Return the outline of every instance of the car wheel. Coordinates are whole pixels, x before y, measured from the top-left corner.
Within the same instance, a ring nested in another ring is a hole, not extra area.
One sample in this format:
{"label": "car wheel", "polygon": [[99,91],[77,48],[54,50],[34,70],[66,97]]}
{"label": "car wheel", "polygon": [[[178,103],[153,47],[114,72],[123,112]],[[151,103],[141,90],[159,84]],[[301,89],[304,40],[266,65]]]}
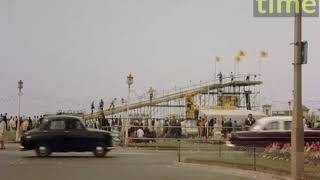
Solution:
{"label": "car wheel", "polygon": [[39,157],[47,157],[51,155],[51,150],[49,146],[45,144],[40,144],[42,145],[37,145],[35,149],[36,155]]}
{"label": "car wheel", "polygon": [[105,148],[105,145],[101,144],[99,145],[97,145],[94,150],[93,153],[96,157],[104,157],[105,156],[107,152]]}

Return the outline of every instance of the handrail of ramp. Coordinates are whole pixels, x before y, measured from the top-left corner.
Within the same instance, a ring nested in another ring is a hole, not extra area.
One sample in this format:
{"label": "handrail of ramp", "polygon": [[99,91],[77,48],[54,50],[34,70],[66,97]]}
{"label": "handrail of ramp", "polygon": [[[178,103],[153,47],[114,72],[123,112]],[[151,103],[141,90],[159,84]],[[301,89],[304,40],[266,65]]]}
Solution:
{"label": "handrail of ramp", "polygon": [[[228,87],[245,86],[261,85],[263,81],[256,81],[254,78],[254,81],[242,80],[235,80],[241,77],[245,77],[241,75],[237,76],[235,76],[233,81],[231,81],[231,77],[227,77],[223,78],[223,81],[230,79],[230,81],[225,83],[221,83],[216,81],[218,80],[213,81],[209,81],[205,83],[201,83],[201,84],[183,89],[166,94],[159,97],[155,97],[151,100],[146,98],[147,99],[139,99],[135,102],[131,102],[129,105],[129,110],[137,109],[142,107],[151,106],[170,101],[186,97],[188,95],[194,95],[208,92],[208,88],[211,90]],[[127,110],[127,105],[125,104],[123,105],[119,105],[111,109],[105,110],[103,112],[105,116],[106,116],[123,112]],[[85,120],[98,118],[101,114],[101,112],[96,112],[92,114],[87,114],[83,117]],[[248,76],[252,76],[250,75],[245,75]]]}

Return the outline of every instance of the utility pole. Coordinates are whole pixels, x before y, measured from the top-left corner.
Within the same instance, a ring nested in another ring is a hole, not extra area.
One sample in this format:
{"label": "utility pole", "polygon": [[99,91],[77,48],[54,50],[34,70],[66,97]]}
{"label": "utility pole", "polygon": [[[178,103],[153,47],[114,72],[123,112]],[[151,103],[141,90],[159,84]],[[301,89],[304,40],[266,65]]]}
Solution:
{"label": "utility pole", "polygon": [[302,0],[299,0],[299,12],[295,14],[294,35],[294,77],[294,92],[293,111],[292,115],[293,115],[292,127],[291,140],[291,146],[292,144],[291,151],[291,174],[292,178],[296,180],[300,180],[304,178],[304,127],[302,117],[302,55],[302,13]]}

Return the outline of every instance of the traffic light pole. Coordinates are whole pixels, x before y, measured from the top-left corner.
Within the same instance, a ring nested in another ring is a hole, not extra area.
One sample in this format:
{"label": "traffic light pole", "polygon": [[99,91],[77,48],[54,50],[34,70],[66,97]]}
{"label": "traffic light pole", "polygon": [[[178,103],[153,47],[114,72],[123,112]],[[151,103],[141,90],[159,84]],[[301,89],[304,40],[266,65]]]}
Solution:
{"label": "traffic light pole", "polygon": [[299,0],[299,7],[300,11],[296,14],[295,19],[294,32],[295,30],[294,41],[294,97],[293,118],[292,124],[291,145],[291,173],[292,179],[299,180],[303,179],[304,169],[304,129],[302,113],[302,58],[301,54],[302,48],[302,25],[301,0]]}

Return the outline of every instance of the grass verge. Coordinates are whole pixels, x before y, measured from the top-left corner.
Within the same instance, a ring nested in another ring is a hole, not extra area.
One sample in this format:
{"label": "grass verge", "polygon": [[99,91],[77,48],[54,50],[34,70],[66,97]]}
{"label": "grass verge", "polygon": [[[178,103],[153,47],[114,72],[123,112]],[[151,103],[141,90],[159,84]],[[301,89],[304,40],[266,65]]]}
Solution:
{"label": "grass verge", "polygon": [[[249,170],[254,170],[254,159],[252,154],[246,152],[242,153],[236,152],[235,153],[229,152],[227,153],[223,152],[220,158],[217,154],[213,154],[208,157],[198,155],[185,158],[184,162],[189,163],[203,164],[212,165],[217,165],[237,168]],[[290,175],[290,161],[280,160],[267,159],[257,154],[256,159],[256,170],[259,171],[276,174],[281,175]],[[307,179],[320,179],[319,170],[320,172],[320,166],[311,165],[309,164],[305,164],[305,175]]]}
{"label": "grass verge", "polygon": [[16,132],[14,131],[9,131],[5,132],[4,138],[6,142],[11,142],[15,141]]}

